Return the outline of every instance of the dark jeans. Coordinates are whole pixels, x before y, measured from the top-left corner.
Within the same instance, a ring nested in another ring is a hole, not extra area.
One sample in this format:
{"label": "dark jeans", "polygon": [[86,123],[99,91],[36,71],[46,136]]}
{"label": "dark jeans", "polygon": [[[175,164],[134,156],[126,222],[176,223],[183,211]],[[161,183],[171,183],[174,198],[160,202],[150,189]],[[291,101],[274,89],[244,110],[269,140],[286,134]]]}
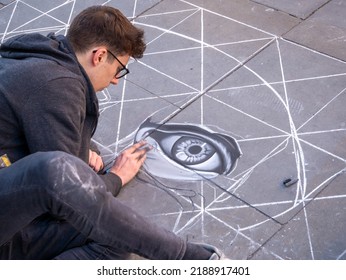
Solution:
{"label": "dark jeans", "polygon": [[181,259],[184,255],[186,248],[186,244],[184,240],[173,233],[162,228],[152,223],[122,203],[108,192],[101,178],[86,164],[77,158],[62,152],[46,152],[34,154],[20,160],[8,167],[0,170],[0,259],[123,259],[130,253],[134,253],[149,259]]}

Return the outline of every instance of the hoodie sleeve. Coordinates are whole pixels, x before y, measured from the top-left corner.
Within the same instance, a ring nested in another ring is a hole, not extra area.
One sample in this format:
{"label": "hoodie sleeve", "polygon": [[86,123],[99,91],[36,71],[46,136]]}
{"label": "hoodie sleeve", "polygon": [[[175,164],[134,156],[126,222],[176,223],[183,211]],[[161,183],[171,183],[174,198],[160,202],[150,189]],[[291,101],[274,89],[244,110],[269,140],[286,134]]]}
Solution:
{"label": "hoodie sleeve", "polygon": [[120,178],[120,177],[113,173],[110,172],[102,175],[99,176],[103,179],[103,180],[107,188],[107,190],[113,194],[113,196],[117,196],[119,193],[122,187],[122,182]]}

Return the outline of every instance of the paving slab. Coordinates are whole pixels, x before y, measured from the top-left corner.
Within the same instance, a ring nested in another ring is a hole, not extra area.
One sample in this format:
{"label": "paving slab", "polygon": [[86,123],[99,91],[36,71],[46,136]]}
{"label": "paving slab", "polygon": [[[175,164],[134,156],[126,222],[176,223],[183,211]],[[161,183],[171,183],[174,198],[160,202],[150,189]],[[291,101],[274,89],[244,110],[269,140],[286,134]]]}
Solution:
{"label": "paving slab", "polygon": [[[270,241],[266,244],[251,257],[254,259],[302,259],[327,260],[346,260],[346,246],[345,239],[341,238],[345,230],[344,215],[346,207],[345,198],[345,190],[344,186],[345,182],[345,172],[341,172],[329,180],[325,187],[314,200],[308,200],[304,202],[306,205],[304,209],[284,226],[272,237]],[[328,218],[323,219],[322,216]]]}
{"label": "paving slab", "polygon": [[295,17],[266,6],[247,0],[234,0],[230,1],[226,0],[211,1],[207,0],[191,0],[186,2],[190,3],[207,10],[212,11],[230,18],[236,21],[259,29],[275,35],[280,36],[288,31],[301,22],[301,20]]}
{"label": "paving slab", "polygon": [[309,1],[303,0],[293,0],[289,1],[281,0],[253,0],[253,1],[267,6],[273,8],[302,19],[306,19],[308,17],[325,4],[331,0],[313,0]]}
{"label": "paving slab", "polygon": [[298,43],[312,48],[316,50],[346,61],[346,16],[345,18],[346,10],[346,2],[344,1],[332,0],[313,14],[313,15],[284,35],[284,37]]}
{"label": "paving slab", "polygon": [[1,0],[0,5],[4,6],[9,4],[15,1],[16,0]]}

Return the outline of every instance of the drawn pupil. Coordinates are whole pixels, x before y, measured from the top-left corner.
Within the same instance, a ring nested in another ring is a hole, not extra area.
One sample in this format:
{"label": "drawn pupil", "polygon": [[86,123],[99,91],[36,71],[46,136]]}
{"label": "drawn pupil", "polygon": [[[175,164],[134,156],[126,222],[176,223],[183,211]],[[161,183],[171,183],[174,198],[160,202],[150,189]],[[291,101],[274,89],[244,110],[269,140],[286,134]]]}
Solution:
{"label": "drawn pupil", "polygon": [[199,154],[202,150],[202,148],[201,147],[197,145],[192,145],[194,146],[189,147],[188,151],[192,154]]}
{"label": "drawn pupil", "polygon": [[190,165],[203,163],[213,156],[216,151],[215,148],[204,140],[199,138],[183,136],[176,141],[173,146],[171,151],[172,151],[171,155],[173,159],[182,164],[186,165]]}

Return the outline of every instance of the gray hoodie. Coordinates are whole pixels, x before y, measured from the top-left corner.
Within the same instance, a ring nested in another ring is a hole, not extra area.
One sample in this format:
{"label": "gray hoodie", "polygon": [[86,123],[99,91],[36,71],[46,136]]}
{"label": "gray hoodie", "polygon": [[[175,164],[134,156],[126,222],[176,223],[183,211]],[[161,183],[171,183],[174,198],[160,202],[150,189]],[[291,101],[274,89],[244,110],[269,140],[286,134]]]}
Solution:
{"label": "gray hoodie", "polygon": [[[82,66],[78,62],[76,56],[66,37],[52,34],[45,36],[38,34],[27,34],[11,38],[1,45],[0,52],[0,155],[6,154],[12,163],[30,154],[40,151],[63,151],[76,156],[88,163],[88,158],[91,138],[96,128],[98,119],[98,101],[92,85]],[[115,196],[119,191],[122,185],[119,177],[110,173],[102,177],[110,190]]]}

